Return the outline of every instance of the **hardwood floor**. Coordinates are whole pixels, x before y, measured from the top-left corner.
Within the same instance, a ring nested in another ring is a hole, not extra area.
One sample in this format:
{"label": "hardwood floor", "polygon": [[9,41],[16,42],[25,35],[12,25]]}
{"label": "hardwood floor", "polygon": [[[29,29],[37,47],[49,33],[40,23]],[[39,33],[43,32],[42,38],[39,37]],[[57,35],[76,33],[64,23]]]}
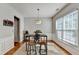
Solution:
{"label": "hardwood floor", "polygon": [[[21,43],[19,43],[21,44],[16,46],[6,53],[3,55],[13,55],[13,53],[14,53],[25,43],[23,42]],[[65,55],[71,55],[71,53],[70,53],[60,46],[55,42],[54,42],[51,40],[49,41],[47,42],[49,42],[55,43],[55,47],[61,51],[64,52]]]}
{"label": "hardwood floor", "polygon": [[11,49],[11,50],[4,54],[5,55],[12,55],[16,50],[17,52],[17,49],[21,46],[15,46],[15,47]]}
{"label": "hardwood floor", "polygon": [[73,55],[71,53],[66,50],[58,44],[52,40],[51,41],[52,43],[56,43],[55,44],[58,48],[59,49],[63,51],[66,55]]}
{"label": "hardwood floor", "polygon": [[18,45],[14,46],[15,47],[11,49],[11,50],[4,54],[5,55],[13,55],[13,53],[17,51],[24,43],[24,42],[20,43]]}

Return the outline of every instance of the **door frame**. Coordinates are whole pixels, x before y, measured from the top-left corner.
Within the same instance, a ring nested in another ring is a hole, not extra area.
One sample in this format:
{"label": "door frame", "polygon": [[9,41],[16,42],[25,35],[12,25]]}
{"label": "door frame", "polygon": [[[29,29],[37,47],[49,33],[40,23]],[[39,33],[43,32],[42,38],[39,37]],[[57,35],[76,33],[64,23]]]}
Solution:
{"label": "door frame", "polygon": [[[20,45],[20,18],[19,18],[16,16],[14,16],[14,23],[16,19],[18,23],[18,39],[19,37],[18,42],[15,42],[15,33],[14,35],[14,46]],[[14,33],[15,31],[15,30],[14,28]],[[13,24],[15,25],[15,23]],[[15,28],[15,26],[13,27]]]}

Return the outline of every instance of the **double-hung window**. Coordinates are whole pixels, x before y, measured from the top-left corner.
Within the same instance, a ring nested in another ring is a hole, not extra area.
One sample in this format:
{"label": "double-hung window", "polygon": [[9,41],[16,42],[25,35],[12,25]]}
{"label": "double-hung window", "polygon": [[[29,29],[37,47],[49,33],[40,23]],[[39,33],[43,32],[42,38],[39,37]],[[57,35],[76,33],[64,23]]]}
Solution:
{"label": "double-hung window", "polygon": [[58,18],[60,19],[57,19],[56,24],[56,29],[57,33],[56,31],[57,34],[55,35],[59,36],[57,38],[61,40],[62,39],[63,29],[63,24],[62,26],[63,22],[62,18]]}
{"label": "double-hung window", "polygon": [[56,20],[56,30],[58,39],[60,39],[69,43],[70,43],[74,45],[78,45],[78,10],[74,11],[62,17],[61,16],[61,21],[60,18]]}

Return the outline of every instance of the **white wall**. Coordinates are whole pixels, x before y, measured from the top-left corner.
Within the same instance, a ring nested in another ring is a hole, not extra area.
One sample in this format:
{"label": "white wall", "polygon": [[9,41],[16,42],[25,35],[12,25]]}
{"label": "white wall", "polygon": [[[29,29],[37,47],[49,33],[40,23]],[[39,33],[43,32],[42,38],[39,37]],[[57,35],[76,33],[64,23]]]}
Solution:
{"label": "white wall", "polygon": [[37,25],[35,22],[36,18],[24,18],[24,30],[28,30],[31,35],[35,30],[40,30],[49,37],[47,38],[51,40],[52,38],[52,22],[51,18],[39,18],[42,20],[42,24]]}
{"label": "white wall", "polygon": [[[55,41],[60,45],[70,52],[70,53],[75,54],[79,54],[78,50],[79,52],[79,47],[76,47],[67,43],[68,42],[63,42],[63,39],[62,42],[58,40],[56,40],[56,34],[55,36],[56,32],[56,19],[65,15],[75,10],[79,10],[79,3],[73,3],[71,4],[70,4],[66,7],[53,18],[53,33],[54,35],[53,40]],[[79,39],[78,38],[78,40],[79,40]]]}
{"label": "white wall", "polygon": [[24,29],[23,25],[24,27],[23,21],[24,23],[22,15],[19,13],[13,8],[8,4],[2,4],[4,3],[0,4],[0,54],[4,54],[5,53],[12,48],[13,48],[14,44],[14,25],[13,27],[3,26],[3,19],[7,19],[13,21],[14,23],[14,16],[16,16],[20,18],[20,38],[22,42],[23,36],[22,37],[23,31],[23,27]]}

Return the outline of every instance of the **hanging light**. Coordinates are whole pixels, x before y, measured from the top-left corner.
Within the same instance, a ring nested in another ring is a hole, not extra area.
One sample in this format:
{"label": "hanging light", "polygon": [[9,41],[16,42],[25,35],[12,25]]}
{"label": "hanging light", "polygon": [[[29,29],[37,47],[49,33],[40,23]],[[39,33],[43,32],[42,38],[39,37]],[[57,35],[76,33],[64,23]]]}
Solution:
{"label": "hanging light", "polygon": [[42,22],[39,17],[39,9],[40,11],[39,7],[37,10],[38,14],[36,22],[36,24],[41,24]]}

